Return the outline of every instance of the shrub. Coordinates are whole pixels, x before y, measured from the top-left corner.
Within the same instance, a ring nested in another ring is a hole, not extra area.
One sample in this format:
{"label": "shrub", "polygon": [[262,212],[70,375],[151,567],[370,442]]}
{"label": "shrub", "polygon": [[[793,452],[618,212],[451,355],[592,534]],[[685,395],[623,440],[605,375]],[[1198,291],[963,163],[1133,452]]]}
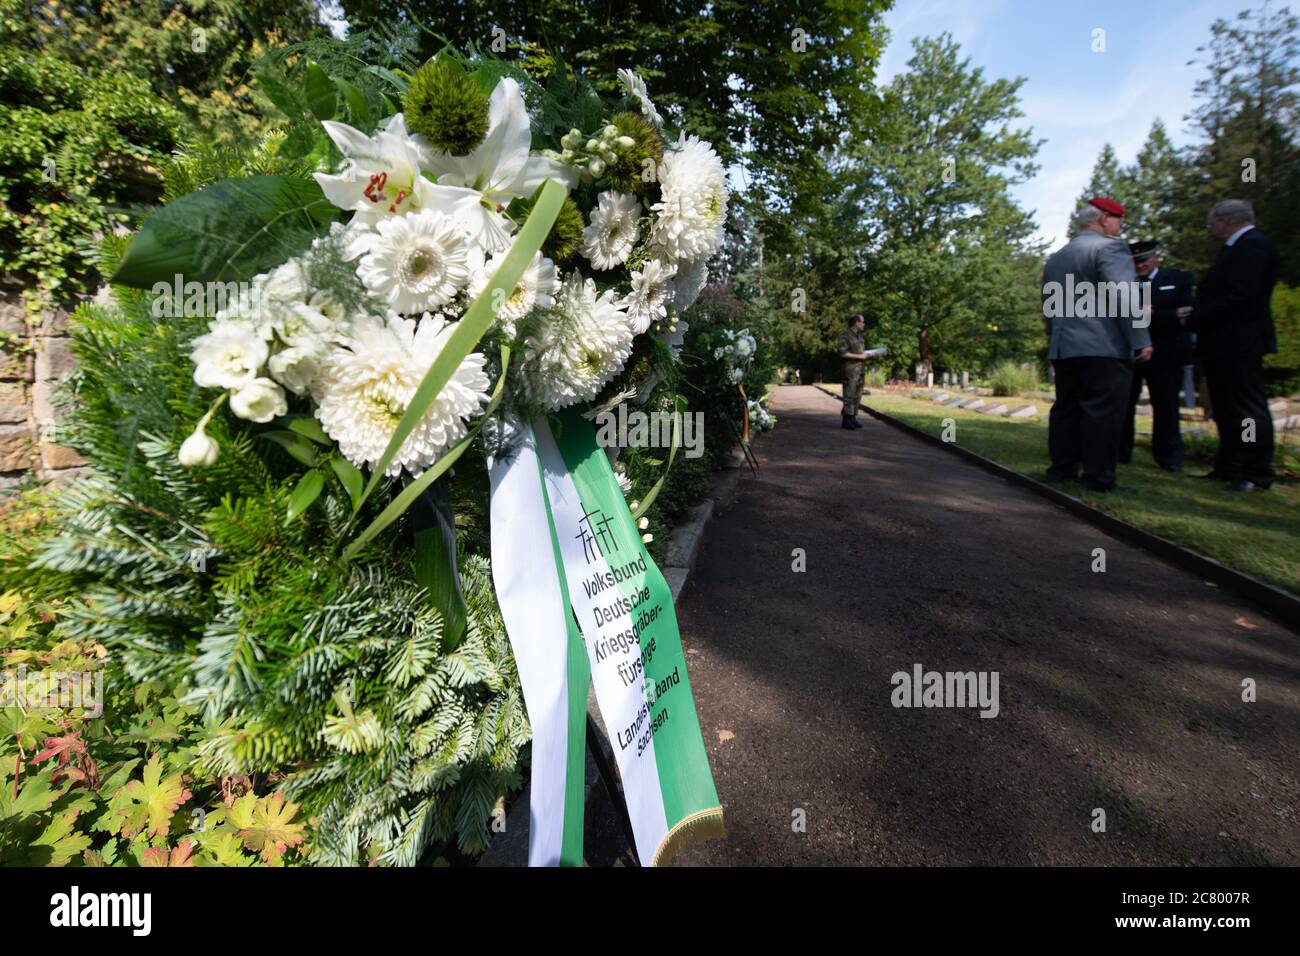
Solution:
{"label": "shrub", "polygon": [[1015,396],[1035,390],[1038,384],[1038,376],[1035,370],[1007,361],[996,366],[988,376],[995,396]]}
{"label": "shrub", "polygon": [[1300,390],[1300,289],[1279,284],[1275,287],[1271,304],[1278,342],[1278,352],[1265,357],[1264,362],[1267,387],[1270,396],[1285,396]]}

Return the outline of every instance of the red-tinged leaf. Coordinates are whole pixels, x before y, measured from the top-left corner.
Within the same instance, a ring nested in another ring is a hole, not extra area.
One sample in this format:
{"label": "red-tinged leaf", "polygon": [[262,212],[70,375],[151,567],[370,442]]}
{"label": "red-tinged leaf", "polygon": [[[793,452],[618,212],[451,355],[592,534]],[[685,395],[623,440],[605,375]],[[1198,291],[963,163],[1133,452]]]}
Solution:
{"label": "red-tinged leaf", "polygon": [[45,749],[32,758],[32,763],[36,764],[57,755],[60,765],[65,765],[73,757],[86,753],[85,743],[77,730],[58,737],[49,737],[44,740]]}
{"label": "red-tinged leaf", "polygon": [[165,848],[151,848],[144,851],[141,858],[141,865],[145,867],[195,867],[192,858],[193,846],[190,840],[182,840],[177,846],[169,851]]}
{"label": "red-tinged leaf", "polygon": [[177,809],[192,796],[184,786],[182,775],[177,773],[164,778],[161,757],[156,754],[144,767],[142,780],[133,780],[114,796],[106,817],[111,832],[120,832],[122,836],[131,837],[143,831],[148,836],[165,836],[169,830],[172,817]]}
{"label": "red-tinged leaf", "polygon": [[265,862],[272,865],[278,864],[285,851],[304,842],[304,824],[291,822],[298,809],[298,804],[287,802],[279,792],[260,798],[251,793],[239,798],[229,810],[228,819],[248,849],[258,851]]}

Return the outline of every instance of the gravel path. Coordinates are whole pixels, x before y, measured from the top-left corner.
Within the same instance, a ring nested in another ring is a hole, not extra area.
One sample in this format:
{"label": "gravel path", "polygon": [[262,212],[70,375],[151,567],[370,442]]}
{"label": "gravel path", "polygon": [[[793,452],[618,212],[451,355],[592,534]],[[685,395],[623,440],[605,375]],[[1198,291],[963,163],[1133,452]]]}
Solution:
{"label": "gravel path", "polygon": [[[840,430],[837,401],[810,387],[784,387],[773,396],[778,428],[757,445],[761,470],[713,520],[678,610],[697,706],[728,823],[729,838],[688,848],[676,861],[683,864],[1300,864],[1300,636],[1244,602],[1103,533],[1015,486],[864,416],[863,430]],[[976,708],[894,708],[891,676],[920,664],[926,670],[999,672],[999,715],[983,719]],[[1106,573],[1093,573],[1093,548],[1105,548]],[[1246,677],[1257,684],[1257,703],[1241,700]],[[792,571],[796,547],[806,551],[806,572]],[[1105,832],[1093,832],[1096,807],[1105,811]]]}

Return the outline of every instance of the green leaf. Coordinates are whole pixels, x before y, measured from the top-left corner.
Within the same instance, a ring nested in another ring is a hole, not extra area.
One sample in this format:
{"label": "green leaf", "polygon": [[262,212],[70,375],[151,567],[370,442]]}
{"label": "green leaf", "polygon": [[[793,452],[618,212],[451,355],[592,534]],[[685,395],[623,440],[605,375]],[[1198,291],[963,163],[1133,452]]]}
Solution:
{"label": "green leaf", "polygon": [[8,776],[0,780],[3,786],[0,790],[0,821],[32,814],[41,814],[48,810],[62,791],[55,789],[52,781],[53,769],[52,765],[39,774],[26,777],[15,799],[13,795],[13,786]]}
{"label": "green leaf", "polygon": [[319,470],[310,470],[300,478],[290,499],[286,521],[291,521],[306,511],[315,501],[319,496],[324,486],[324,476]]}
{"label": "green leaf", "polygon": [[329,458],[330,464],[346,491],[354,507],[359,507],[364,485],[364,479],[360,471],[346,459],[340,456]]}
{"label": "green leaf", "polygon": [[307,66],[304,89],[308,106],[314,116],[321,121],[329,120],[334,117],[337,106],[337,99],[334,87],[325,71],[318,64],[312,63]]}
{"label": "green leaf", "polygon": [[387,447],[375,465],[363,497],[363,501],[374,491],[394,457],[460,365],[478,343],[494,320],[493,304],[498,293],[504,296],[514,289],[525,269],[542,245],[557,217],[566,195],[566,189],[560,184],[547,179],[528,218],[514,240],[501,265],[461,319],[457,322],[451,336],[420,384],[397,426]]}
{"label": "green leaf", "polygon": [[340,212],[324,196],[316,181],[270,175],[224,180],[173,201],[150,216],[132,240],[110,281],[116,284],[145,289],[164,282],[170,287],[178,274],[188,281],[243,281],[272,268],[306,249],[312,240],[324,232]]}
{"label": "green leaf", "polygon": [[461,591],[456,566],[456,543],[454,530],[441,525],[417,531],[414,536],[414,578],[429,594],[430,603],[441,613],[444,623],[442,638],[444,651],[453,651],[458,644],[466,626],[467,610],[464,597]]}
{"label": "green leaf", "polygon": [[342,94],[347,106],[349,119],[354,127],[361,126],[370,126],[370,111],[363,96],[357,88],[342,78],[332,77],[333,83]]}
{"label": "green leaf", "polygon": [[307,415],[293,416],[288,423],[289,429],[321,445],[330,446],[334,443],[315,417]]}
{"label": "green leaf", "polygon": [[273,442],[282,446],[286,452],[301,463],[310,467],[315,465],[318,453],[316,447],[304,437],[291,431],[283,430],[276,430],[262,433],[259,437]]}
{"label": "green leaf", "polygon": [[409,88],[409,80],[401,74],[384,67],[372,65],[367,67],[367,71],[381,77],[386,80],[401,94],[405,94]]}
{"label": "green leaf", "polygon": [[638,504],[637,508],[632,512],[633,519],[638,520],[648,511],[662,489],[665,483],[673,463],[680,443],[679,424],[682,415],[686,414],[686,401],[678,394],[674,399],[674,410],[679,413],[674,415],[672,436],[667,466],[662,474],[649,491]]}
{"label": "green leaf", "polygon": [[80,812],[74,808],[55,814],[38,838],[31,841],[31,845],[50,848],[46,865],[59,867],[64,866],[74,857],[78,856],[90,847],[91,839],[87,834],[74,832],[74,824]]}

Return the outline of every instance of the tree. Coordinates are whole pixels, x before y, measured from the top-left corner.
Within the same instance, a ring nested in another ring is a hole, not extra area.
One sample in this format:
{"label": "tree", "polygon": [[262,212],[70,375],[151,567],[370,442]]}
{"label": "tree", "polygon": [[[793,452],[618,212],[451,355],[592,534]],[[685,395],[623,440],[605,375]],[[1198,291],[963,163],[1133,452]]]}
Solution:
{"label": "tree", "polygon": [[1185,201],[1188,172],[1187,165],[1170,139],[1163,121],[1157,119],[1153,123],[1147,138],[1133,165],[1124,170],[1122,178],[1126,191],[1120,198],[1126,205],[1124,232],[1135,240],[1153,239],[1166,245],[1172,237],[1171,232]]}
{"label": "tree", "polygon": [[[885,338],[898,361],[917,359],[931,367],[938,361],[970,360],[977,353],[963,346],[991,332],[989,315],[1002,312],[1010,289],[1025,282],[1025,269],[1017,269],[1017,255],[1038,251],[1031,240],[1033,221],[1010,195],[1010,188],[1033,175],[1038,144],[1030,131],[1013,127],[1023,115],[1018,106],[1018,91],[1024,80],[986,80],[982,71],[959,57],[959,46],[947,35],[916,40],[908,71],[897,76],[885,92],[880,124],[873,139],[852,151],[856,172],[876,238],[871,251],[871,298]],[[1036,284],[1019,289],[1025,302]]]}
{"label": "tree", "polygon": [[1094,197],[1109,197],[1126,204],[1131,201],[1127,198],[1133,191],[1132,176],[1120,163],[1112,145],[1105,143],[1094,166],[1089,182],[1077,199],[1070,220],[1067,224],[1067,235],[1071,236],[1075,234],[1073,218],[1074,211]]}
{"label": "tree", "polygon": [[254,64],[272,48],[324,34],[313,0],[0,0],[5,22],[5,42],[37,50],[73,62],[89,77],[131,76],[145,81],[163,101],[181,111],[207,139],[222,141],[247,140],[264,125],[265,104],[258,104],[251,82]]}
{"label": "tree", "polygon": [[1300,115],[1300,20],[1286,7],[1277,9],[1266,0],[1256,8],[1240,12],[1232,23],[1221,18],[1212,24],[1210,40],[1199,49],[1208,74],[1196,85],[1197,106],[1188,117],[1202,133],[1203,141],[1192,150],[1193,171],[1185,191],[1190,201],[1185,204],[1178,250],[1182,258],[1198,271],[1208,267],[1216,246],[1201,226],[1206,212],[1216,202],[1228,198],[1245,198],[1254,204],[1260,228],[1274,239],[1281,253],[1281,278],[1293,284],[1300,280],[1300,148],[1294,134]]}
{"label": "tree", "polygon": [[870,82],[884,41],[878,20],[889,4],[883,0],[796,3],[789,0],[716,0],[712,2],[553,0],[549,3],[509,5],[471,0],[341,0],[350,23],[357,29],[413,20],[423,28],[422,56],[434,54],[447,42],[457,47],[476,46],[515,60],[541,78],[559,62],[582,72],[602,93],[615,90],[617,68],[632,68],[642,75],[657,106],[673,123],[712,142],[727,164],[741,163],[752,188],[788,202],[821,152],[871,115]]}

